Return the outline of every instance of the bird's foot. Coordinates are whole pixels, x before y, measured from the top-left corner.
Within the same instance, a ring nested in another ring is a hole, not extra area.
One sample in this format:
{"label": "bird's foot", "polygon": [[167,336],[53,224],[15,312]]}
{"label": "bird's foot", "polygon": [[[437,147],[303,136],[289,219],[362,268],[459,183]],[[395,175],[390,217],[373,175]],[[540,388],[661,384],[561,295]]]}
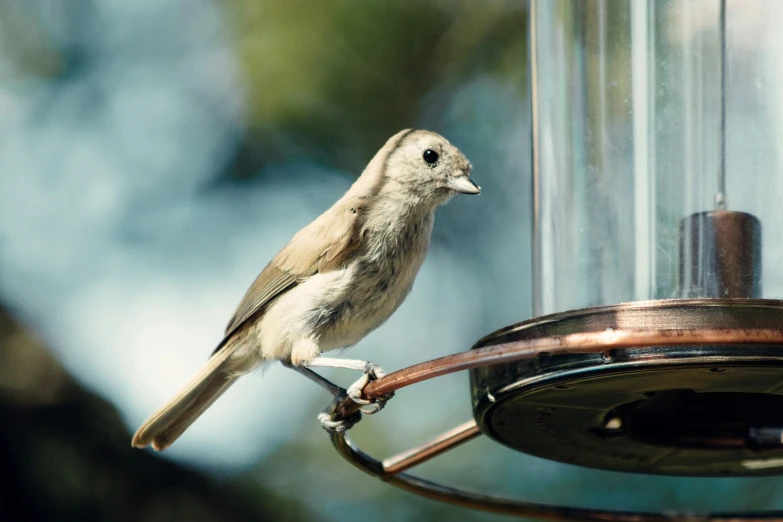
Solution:
{"label": "bird's foot", "polygon": [[387,401],[393,397],[394,393],[390,393],[372,400],[365,399],[363,395],[364,388],[371,382],[385,376],[385,373],[377,363],[367,361],[362,369],[363,375],[347,389],[347,395],[356,403],[365,406],[370,406],[367,408],[361,408],[361,412],[369,415],[374,414],[383,409]]}
{"label": "bird's foot", "polygon": [[[385,374],[378,364],[366,361],[329,358],[319,356],[308,362],[306,367],[289,366],[330,391],[335,397],[330,406],[319,415],[319,420],[326,431],[332,432],[349,430],[361,417],[361,413],[374,414],[381,410],[393,395],[392,393],[370,400],[364,397],[363,390],[372,381],[383,377]],[[347,391],[335,385],[312,371],[311,367],[324,367],[345,368],[362,372],[362,377],[350,386]],[[355,411],[355,413],[344,419],[338,417],[339,407],[349,397],[355,404],[366,407]]]}
{"label": "bird's foot", "polygon": [[345,400],[348,396],[344,389],[341,392],[336,394],[328,407],[318,415],[318,419],[323,429],[330,433],[339,433],[344,432],[352,428],[361,419],[362,411],[357,411],[346,418],[338,418],[337,413],[338,408]]}

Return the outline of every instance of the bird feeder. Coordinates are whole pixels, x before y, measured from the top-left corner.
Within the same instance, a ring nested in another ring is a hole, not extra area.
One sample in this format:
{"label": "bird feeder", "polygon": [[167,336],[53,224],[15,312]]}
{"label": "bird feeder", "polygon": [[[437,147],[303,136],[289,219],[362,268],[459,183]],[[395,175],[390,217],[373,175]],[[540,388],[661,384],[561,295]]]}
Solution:
{"label": "bird feeder", "polygon": [[[381,463],[364,454],[341,433],[331,435],[337,449],[361,469],[415,493],[469,507],[525,516],[561,520],[693,520],[694,515],[628,513],[542,505],[464,492],[413,477],[403,471],[481,433],[513,450],[556,461],[615,471],[686,476],[751,476],[783,474],[783,295],[783,35],[783,3],[712,0],[530,0],[529,28],[532,153],[533,319],[488,334],[469,351],[397,371],[367,386],[367,396],[376,397],[419,381],[460,370],[469,370],[475,419],[427,444]],[[781,519],[781,512],[751,515],[709,514],[695,520]]]}

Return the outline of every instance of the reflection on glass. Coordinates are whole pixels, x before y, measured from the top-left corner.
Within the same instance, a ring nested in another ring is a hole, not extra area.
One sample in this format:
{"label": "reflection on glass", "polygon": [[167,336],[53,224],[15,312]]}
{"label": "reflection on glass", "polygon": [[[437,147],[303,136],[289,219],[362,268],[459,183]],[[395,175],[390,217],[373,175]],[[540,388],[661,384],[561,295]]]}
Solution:
{"label": "reflection on glass", "polygon": [[[783,154],[783,105],[778,94],[783,86],[783,38],[777,29],[783,22],[783,3],[706,0],[626,1],[533,0],[532,9],[531,56],[534,122],[534,233],[535,315],[636,300],[687,297],[782,297],[783,275],[773,261],[781,252],[778,225],[783,217]],[[725,150],[722,144],[722,113],[726,121]],[[721,181],[725,153],[726,188]],[[716,280],[738,274],[741,280]],[[761,244],[766,263],[761,271]]]}

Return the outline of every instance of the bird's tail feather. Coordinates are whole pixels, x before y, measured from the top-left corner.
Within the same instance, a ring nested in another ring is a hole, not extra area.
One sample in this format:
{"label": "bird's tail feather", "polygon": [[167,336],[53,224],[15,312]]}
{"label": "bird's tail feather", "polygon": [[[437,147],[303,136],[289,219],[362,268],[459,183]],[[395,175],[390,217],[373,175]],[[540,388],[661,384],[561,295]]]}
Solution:
{"label": "bird's tail feather", "polygon": [[151,416],[138,430],[132,440],[132,446],[142,448],[151,444],[156,451],[162,451],[169,447],[213,402],[229,388],[237,378],[235,373],[229,370],[229,359],[234,350],[228,345],[214,354],[194,378],[175,396]]}

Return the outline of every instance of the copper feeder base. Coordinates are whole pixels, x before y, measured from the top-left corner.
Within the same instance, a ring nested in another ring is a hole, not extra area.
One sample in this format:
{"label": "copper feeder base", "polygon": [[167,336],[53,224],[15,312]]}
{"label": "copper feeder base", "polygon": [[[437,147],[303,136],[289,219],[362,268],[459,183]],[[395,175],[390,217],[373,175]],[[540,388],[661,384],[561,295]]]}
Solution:
{"label": "copper feeder base", "polygon": [[[616,471],[693,476],[757,476],[783,473],[783,381],[783,345],[684,345],[606,350],[602,353],[556,355],[471,370],[471,387],[476,421],[484,434],[514,449],[551,460]],[[539,318],[497,332],[481,340],[475,348],[556,335],[613,330],[664,331],[676,328],[774,328],[783,325],[783,305],[778,301],[742,299],[706,299],[643,302],[587,309]]]}
{"label": "copper feeder base", "polygon": [[[349,440],[345,432],[330,434],[337,451],[356,467],[388,483],[424,497],[479,510],[538,519],[629,522],[783,520],[783,512],[694,514],[625,512],[543,504],[499,498],[434,483],[406,473],[410,469],[484,433],[510,447],[548,458],[606,469],[697,476],[765,475],[783,472],[781,398],[783,387],[774,378],[783,364],[783,301],[748,299],[699,299],[643,302],[582,310],[543,317],[505,328],[482,339],[472,350],[418,364],[392,373],[366,386],[366,397],[375,398],[428,379],[470,369],[475,420],[467,422],[418,447],[381,461],[364,453]],[[347,399],[337,412],[347,416],[358,407]]]}

